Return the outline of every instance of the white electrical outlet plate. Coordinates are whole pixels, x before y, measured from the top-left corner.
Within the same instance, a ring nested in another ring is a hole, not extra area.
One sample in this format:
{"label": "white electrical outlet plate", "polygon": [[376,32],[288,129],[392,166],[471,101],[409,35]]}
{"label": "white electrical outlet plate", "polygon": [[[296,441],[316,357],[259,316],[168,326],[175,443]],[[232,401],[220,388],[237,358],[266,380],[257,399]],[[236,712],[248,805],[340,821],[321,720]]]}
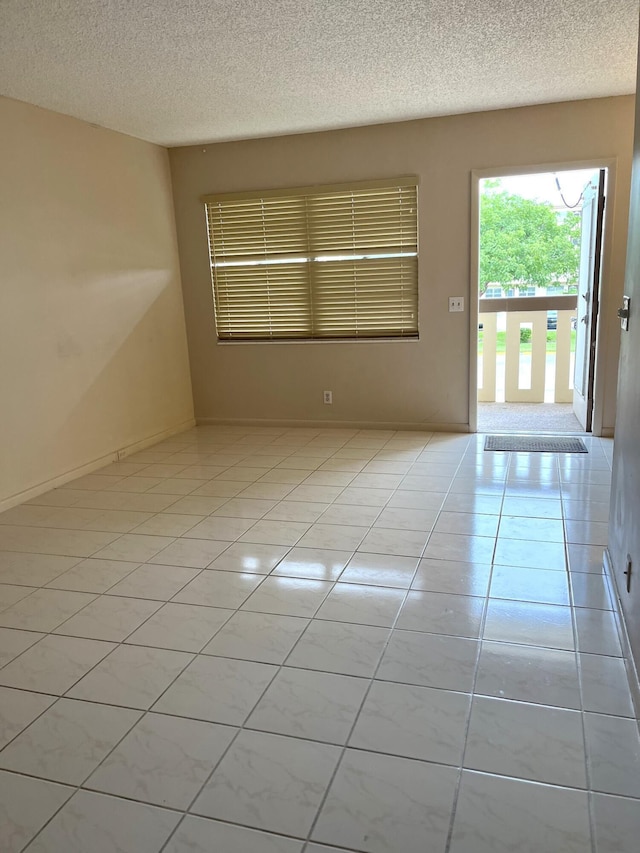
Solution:
{"label": "white electrical outlet plate", "polygon": [[333,400],[332,399],[332,391],[328,391],[326,390],[324,391],[323,392],[323,400],[324,404],[332,404]]}
{"label": "white electrical outlet plate", "polygon": [[449,312],[464,312],[464,297],[449,297]]}

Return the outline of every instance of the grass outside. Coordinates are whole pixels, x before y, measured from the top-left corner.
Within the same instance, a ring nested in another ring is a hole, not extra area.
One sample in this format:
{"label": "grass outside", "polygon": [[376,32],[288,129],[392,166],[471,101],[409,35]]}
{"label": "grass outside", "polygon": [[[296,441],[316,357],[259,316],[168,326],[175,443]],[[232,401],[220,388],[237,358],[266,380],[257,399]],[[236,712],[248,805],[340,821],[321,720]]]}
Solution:
{"label": "grass outside", "polygon": [[[547,331],[547,338],[546,353],[556,353],[556,339],[557,335],[556,331]],[[496,352],[499,354],[504,353],[506,349],[506,332],[497,332],[496,337]],[[483,345],[484,331],[479,329],[478,336],[478,353],[482,355]],[[521,342],[520,351],[524,353],[531,353],[531,341],[530,341]],[[576,336],[576,330],[571,330],[571,352],[575,352]]]}

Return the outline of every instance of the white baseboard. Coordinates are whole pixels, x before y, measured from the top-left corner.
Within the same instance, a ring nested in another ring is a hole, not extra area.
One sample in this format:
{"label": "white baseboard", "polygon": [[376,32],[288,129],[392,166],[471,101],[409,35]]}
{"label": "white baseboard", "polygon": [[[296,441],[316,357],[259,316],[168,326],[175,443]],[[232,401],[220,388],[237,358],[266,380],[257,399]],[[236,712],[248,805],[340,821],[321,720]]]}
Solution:
{"label": "white baseboard", "polygon": [[622,610],[617,582],[608,548],[604,551],[604,575],[608,584],[614,611],[614,615],[623,652],[623,656],[631,690],[636,716],[640,721],[640,674],[637,663],[634,658],[630,643],[625,620]]}
{"label": "white baseboard", "polygon": [[290,428],[294,427],[328,429],[373,429],[436,432],[470,433],[469,424],[414,422],[349,421],[336,421],[293,419],[258,419],[197,417],[196,421],[197,425],[286,427]]}
{"label": "white baseboard", "polygon": [[31,487],[20,492],[0,500],[0,512],[7,510],[28,500],[94,471],[123,458],[158,443],[164,439],[193,427],[195,423],[195,419],[190,419],[181,423],[127,445],[118,448],[90,461]]}

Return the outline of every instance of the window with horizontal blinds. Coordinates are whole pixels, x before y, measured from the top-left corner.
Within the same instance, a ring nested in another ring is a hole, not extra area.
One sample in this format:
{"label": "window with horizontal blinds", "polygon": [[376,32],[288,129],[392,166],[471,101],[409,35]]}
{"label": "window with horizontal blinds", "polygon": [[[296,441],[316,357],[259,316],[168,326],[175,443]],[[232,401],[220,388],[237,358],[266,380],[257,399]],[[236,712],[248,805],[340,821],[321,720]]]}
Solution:
{"label": "window with horizontal blinds", "polygon": [[415,177],[344,186],[302,188],[269,192],[205,196],[217,332],[220,340],[348,339],[384,337],[418,337],[417,228],[417,190]]}

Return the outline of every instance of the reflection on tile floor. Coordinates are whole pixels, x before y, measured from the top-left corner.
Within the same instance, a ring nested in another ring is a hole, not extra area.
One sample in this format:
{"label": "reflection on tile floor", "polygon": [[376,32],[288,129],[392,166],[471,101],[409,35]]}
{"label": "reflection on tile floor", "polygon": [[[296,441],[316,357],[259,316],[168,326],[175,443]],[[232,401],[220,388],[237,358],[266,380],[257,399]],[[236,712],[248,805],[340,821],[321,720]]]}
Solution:
{"label": "reflection on tile floor", "polygon": [[0,514],[0,850],[13,853],[401,853],[635,853],[640,832],[640,741],[602,567],[612,442],[588,437],[589,456],[484,452],[480,436],[381,431],[200,426]]}

